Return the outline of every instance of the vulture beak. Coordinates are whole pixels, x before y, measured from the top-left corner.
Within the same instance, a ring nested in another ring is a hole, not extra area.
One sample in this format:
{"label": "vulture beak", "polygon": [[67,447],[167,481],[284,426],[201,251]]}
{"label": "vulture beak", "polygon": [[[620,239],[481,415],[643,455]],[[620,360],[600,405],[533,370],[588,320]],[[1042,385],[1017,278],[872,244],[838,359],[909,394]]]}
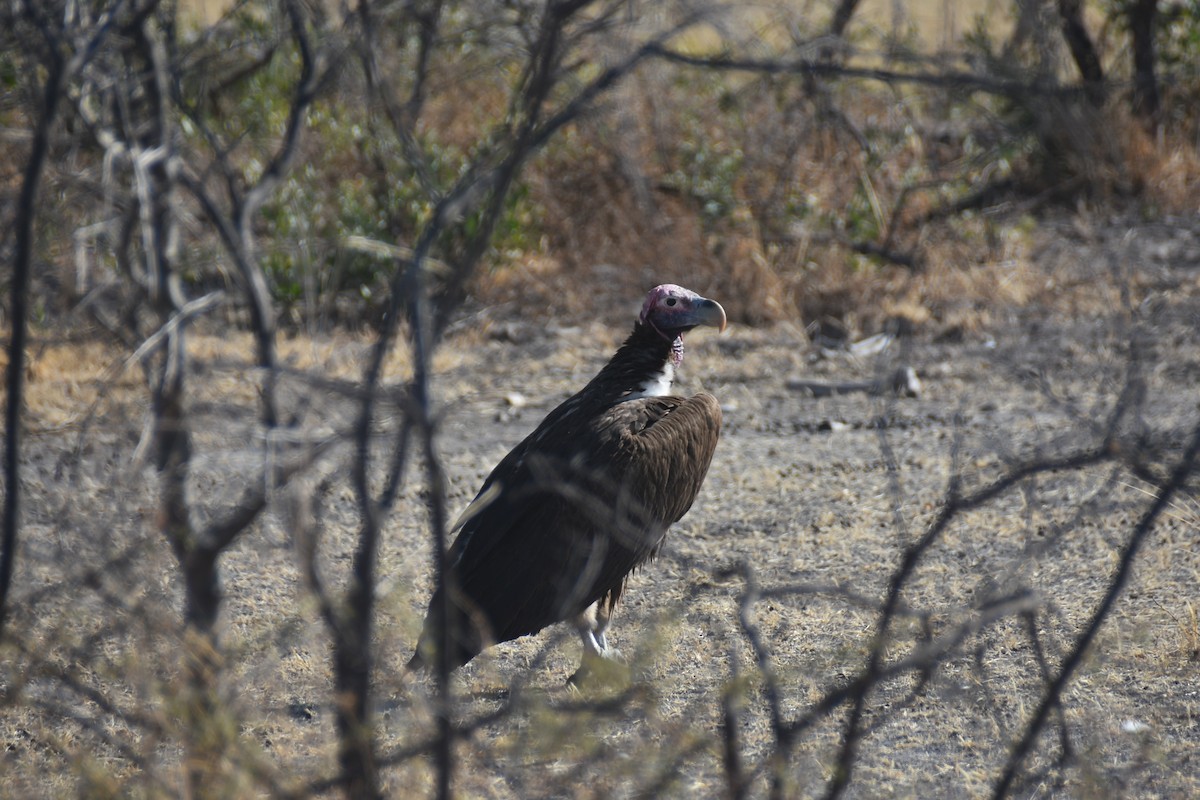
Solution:
{"label": "vulture beak", "polygon": [[723,307],[715,301],[705,298],[699,298],[692,311],[692,321],[694,325],[714,327],[720,332],[724,331],[727,325],[727,319]]}

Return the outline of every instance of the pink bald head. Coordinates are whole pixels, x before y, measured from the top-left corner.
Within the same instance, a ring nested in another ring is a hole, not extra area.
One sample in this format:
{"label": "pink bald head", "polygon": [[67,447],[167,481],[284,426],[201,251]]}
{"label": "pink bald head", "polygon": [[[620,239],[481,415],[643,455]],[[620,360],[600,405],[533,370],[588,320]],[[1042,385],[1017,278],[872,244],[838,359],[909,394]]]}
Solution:
{"label": "pink bald head", "polygon": [[662,284],[651,290],[646,297],[638,321],[650,326],[666,339],[673,339],[693,328],[701,325],[715,327],[722,332],[726,325],[726,315],[720,304],[683,287],[673,284]]}

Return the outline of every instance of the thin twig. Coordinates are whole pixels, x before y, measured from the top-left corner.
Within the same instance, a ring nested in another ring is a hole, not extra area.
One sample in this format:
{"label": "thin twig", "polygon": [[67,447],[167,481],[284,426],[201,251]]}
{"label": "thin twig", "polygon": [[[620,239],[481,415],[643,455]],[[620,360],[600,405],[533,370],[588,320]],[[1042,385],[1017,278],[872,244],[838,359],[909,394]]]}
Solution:
{"label": "thin twig", "polygon": [[1015,745],[992,794],[997,800],[1008,796],[1017,774],[1039,735],[1051,711],[1059,705],[1064,690],[1083,660],[1091,644],[1109,615],[1128,580],[1138,553],[1162,512],[1169,507],[1175,495],[1195,473],[1200,452],[1200,425],[1197,425],[1183,454],[1168,478],[1158,489],[1155,497],[1136,525],[1120,555],[1116,571],[1110,579],[1104,595],[1071,649],[1064,658],[1057,674],[1047,687],[1022,736]]}
{"label": "thin twig", "polygon": [[827,77],[873,80],[889,84],[908,83],[943,88],[966,89],[1013,97],[1073,97],[1086,93],[1088,89],[1077,86],[1068,86],[1043,80],[1031,82],[999,79],[974,73],[948,70],[935,73],[925,72],[905,72],[881,68],[847,66],[826,59],[792,58],[770,59],[696,56],[659,46],[652,46],[649,55],[673,63],[707,70],[742,72],[761,74],[793,74],[814,77]]}

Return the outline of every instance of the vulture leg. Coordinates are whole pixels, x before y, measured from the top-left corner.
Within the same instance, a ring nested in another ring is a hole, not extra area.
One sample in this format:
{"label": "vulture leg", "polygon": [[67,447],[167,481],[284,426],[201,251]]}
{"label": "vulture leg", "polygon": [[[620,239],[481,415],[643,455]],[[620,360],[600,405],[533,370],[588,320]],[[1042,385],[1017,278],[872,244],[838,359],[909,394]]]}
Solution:
{"label": "vulture leg", "polygon": [[611,604],[606,603],[602,600],[597,603],[595,613],[596,625],[595,623],[594,633],[596,640],[599,645],[603,655],[607,657],[619,656],[618,652],[614,650],[610,650],[607,643],[606,634],[611,621],[613,608]]}
{"label": "vulture leg", "polygon": [[583,655],[585,660],[590,657],[601,658],[607,657],[608,651],[606,632],[611,619],[611,611],[602,607],[599,603],[594,603],[583,612],[573,618],[572,623],[581,638],[583,649]]}
{"label": "vulture leg", "polygon": [[600,600],[572,619],[572,623],[580,637],[583,647],[580,667],[568,680],[569,685],[578,686],[596,673],[611,674],[611,666],[621,655],[619,651],[608,646],[606,635],[612,616],[612,605]]}

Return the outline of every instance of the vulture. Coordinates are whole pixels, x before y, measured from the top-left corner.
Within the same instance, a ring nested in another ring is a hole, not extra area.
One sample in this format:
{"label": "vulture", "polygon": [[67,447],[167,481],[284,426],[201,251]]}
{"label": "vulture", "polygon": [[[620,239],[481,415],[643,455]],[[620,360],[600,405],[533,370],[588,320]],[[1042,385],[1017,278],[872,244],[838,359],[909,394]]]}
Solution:
{"label": "vulture", "polygon": [[[553,624],[569,620],[583,641],[583,661],[573,681],[586,673],[596,658],[612,657],[605,633],[632,570],[657,555],[668,529],[692,507],[711,462],[722,422],[719,402],[708,392],[684,398],[671,393],[672,381],[684,355],[683,335],[699,325],[725,330],[726,316],[721,304],[674,284],[663,284],[649,291],[630,335],[603,368],[584,388],[557,407],[493,469],[452,529],[457,535],[448,551],[444,584],[435,590],[409,670],[433,667],[437,648],[447,643],[451,670],[463,666],[491,644],[534,634]],[[445,608],[443,592],[449,592],[449,629],[443,636]]]}

